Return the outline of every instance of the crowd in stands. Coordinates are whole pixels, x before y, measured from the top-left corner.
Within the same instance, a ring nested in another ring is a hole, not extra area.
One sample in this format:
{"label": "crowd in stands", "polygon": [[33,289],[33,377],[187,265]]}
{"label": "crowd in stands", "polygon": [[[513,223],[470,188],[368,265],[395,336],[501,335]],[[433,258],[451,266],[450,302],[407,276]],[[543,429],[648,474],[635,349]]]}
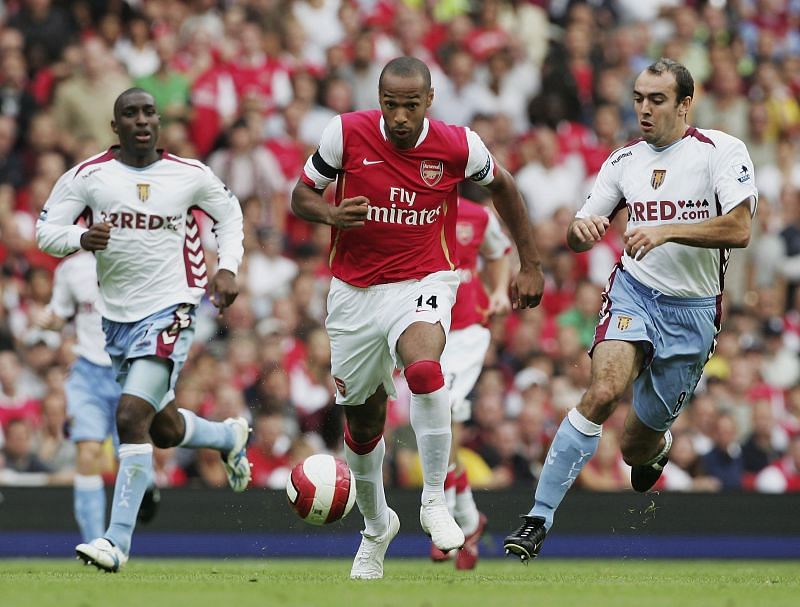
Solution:
{"label": "crowd in stands", "polygon": [[[329,118],[341,112],[377,107],[377,77],[386,60],[401,54],[418,56],[431,66],[435,95],[431,116],[473,128],[517,179],[535,226],[547,278],[542,306],[491,320],[493,340],[473,396],[473,419],[466,425],[463,455],[473,488],[532,487],[556,427],[587,386],[593,333],[605,280],[621,253],[625,219],[622,213],[601,245],[579,256],[565,248],[565,230],[607,155],[638,134],[631,93],[634,76],[663,55],[685,63],[697,81],[691,121],[697,127],[723,130],[745,141],[753,159],[760,196],[750,247],[734,251],[725,280],[725,322],[696,394],[675,424],[671,459],[657,488],[675,491],[800,491],[800,2],[796,0],[445,0],[437,3],[419,0],[0,0],[0,485],[70,484],[76,449],[69,440],[63,384],[73,357],[74,333],[41,331],[36,323],[49,301],[56,260],[36,250],[33,227],[56,179],[71,166],[115,143],[109,126],[114,98],[129,86],[141,86],[155,95],[162,118],[161,145],[175,155],[203,159],[240,199],[245,217],[245,259],[239,275],[241,295],[220,318],[209,302],[201,304],[195,344],[176,391],[178,405],[217,420],[244,414],[252,420],[253,486],[281,488],[293,463],[318,450],[340,453],[343,430],[329,363],[330,348],[323,325],[328,284],[328,228],[300,222],[289,210],[289,194]],[[409,392],[398,372],[398,397],[390,403],[387,427],[387,480],[393,486],[415,486],[421,478],[408,416]],[[155,450],[156,480],[162,486],[227,486],[226,477],[216,451]],[[616,491],[630,486],[617,443],[628,402],[605,425],[600,448],[577,482],[587,490]],[[207,259],[213,266],[215,241],[205,221]],[[108,479],[114,478],[113,448],[108,448]],[[480,197],[465,186],[463,196]]]}

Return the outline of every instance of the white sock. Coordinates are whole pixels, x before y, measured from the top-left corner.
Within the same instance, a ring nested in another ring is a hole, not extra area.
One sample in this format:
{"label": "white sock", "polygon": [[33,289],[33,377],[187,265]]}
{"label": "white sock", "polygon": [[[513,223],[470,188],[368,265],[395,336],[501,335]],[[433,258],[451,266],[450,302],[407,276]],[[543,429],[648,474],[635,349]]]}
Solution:
{"label": "white sock", "polygon": [[428,394],[412,394],[411,398],[410,421],[416,435],[417,445],[422,467],[423,479],[422,504],[445,504],[444,483],[448,465],[451,443],[451,415],[448,392],[446,386]]}
{"label": "white sock", "polygon": [[388,508],[385,496],[383,481],[383,462],[385,451],[385,442],[383,436],[370,452],[362,455],[355,452],[346,444],[344,448],[345,458],[356,480],[356,502],[365,520],[365,534],[372,536],[381,536],[387,531],[389,523]]}
{"label": "white sock", "polygon": [[466,536],[470,535],[477,529],[479,522],[479,513],[472,494],[471,489],[468,485],[464,490],[456,493],[454,517],[457,522]]}

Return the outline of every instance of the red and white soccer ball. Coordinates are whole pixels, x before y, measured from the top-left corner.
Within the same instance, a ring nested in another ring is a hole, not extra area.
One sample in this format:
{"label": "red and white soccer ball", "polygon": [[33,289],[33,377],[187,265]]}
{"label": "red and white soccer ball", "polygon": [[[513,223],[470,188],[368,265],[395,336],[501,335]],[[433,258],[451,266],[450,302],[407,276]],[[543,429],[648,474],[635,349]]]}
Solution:
{"label": "red and white soccer ball", "polygon": [[294,467],[287,482],[286,491],[289,503],[304,522],[314,525],[321,525],[331,523],[341,519],[349,513],[355,502],[356,495],[355,480],[352,472],[345,462],[327,454],[316,454],[309,457]]}

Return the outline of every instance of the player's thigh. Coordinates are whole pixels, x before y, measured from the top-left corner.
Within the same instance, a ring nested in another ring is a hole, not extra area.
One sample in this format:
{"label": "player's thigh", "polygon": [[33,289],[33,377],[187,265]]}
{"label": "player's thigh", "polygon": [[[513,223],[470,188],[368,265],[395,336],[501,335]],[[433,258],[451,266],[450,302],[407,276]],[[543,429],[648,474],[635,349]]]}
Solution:
{"label": "player's thigh", "polygon": [[[157,312],[140,321],[131,323],[116,323],[104,321],[107,341],[106,348],[112,359],[113,366],[117,372],[117,381],[123,385],[123,391],[151,402],[157,412],[174,399],[174,387],[186,359],[193,340],[196,322],[195,306],[188,304],[179,304]],[[137,373],[135,381],[131,381],[131,366],[134,361],[153,359],[160,361],[167,370],[167,379],[166,386],[162,391],[161,372],[151,381],[147,381],[146,374]]]}
{"label": "player's thigh", "polygon": [[102,442],[108,436],[116,433],[115,415],[119,392],[112,369],[96,365],[82,358],[78,358],[73,365],[65,384],[65,391],[67,399],[67,414],[69,421],[69,437],[75,441],[95,441]]}
{"label": "player's thigh", "polygon": [[616,340],[601,341],[593,349],[590,386],[584,395],[578,408],[583,415],[596,423],[603,423],[613,412],[619,398],[621,398],[634,381],[642,366],[645,355],[646,344],[641,342],[632,342]]}
{"label": "player's thigh", "polygon": [[441,361],[445,377],[445,382],[449,392],[453,418],[454,422],[462,422],[468,420],[471,415],[471,404],[467,398],[476,383],[482,369],[486,353],[490,344],[491,336],[489,329],[478,325],[474,325],[449,333]]}
{"label": "player's thigh", "polygon": [[[384,308],[382,323],[387,329],[389,347],[399,367],[404,363],[431,357],[439,358],[444,341],[450,327],[451,311],[459,284],[459,278],[455,272],[444,271],[431,274],[420,280],[401,283],[392,291],[391,304]],[[423,339],[418,339],[410,334],[404,335],[409,328],[417,323],[423,323],[430,326],[430,335],[422,335]]]}
{"label": "player's thigh", "polygon": [[702,374],[705,365],[712,351],[716,332],[715,321],[717,313],[714,307],[684,309],[662,306],[659,324],[662,335],[662,341],[657,348],[650,364],[637,379],[634,385],[634,411],[643,424],[655,431],[662,432],[669,428],[690,399]]}
{"label": "player's thigh", "polygon": [[354,288],[334,278],[328,297],[328,314],[326,320],[326,328],[329,336],[331,349],[331,370],[337,390],[336,403],[347,405],[362,405],[381,385],[388,395],[395,395],[392,377],[394,363],[386,343],[386,336],[380,325],[378,315],[383,302],[379,290]]}

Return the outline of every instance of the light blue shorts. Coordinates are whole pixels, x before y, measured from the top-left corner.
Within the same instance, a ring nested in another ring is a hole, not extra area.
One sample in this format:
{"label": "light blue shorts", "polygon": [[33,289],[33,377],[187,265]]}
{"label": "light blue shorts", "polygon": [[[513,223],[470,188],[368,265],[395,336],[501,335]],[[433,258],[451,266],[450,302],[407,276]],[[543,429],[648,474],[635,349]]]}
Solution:
{"label": "light blue shorts", "polygon": [[[196,321],[196,313],[195,306],[190,304],[179,304],[157,312],[139,321],[123,323],[103,319],[103,327],[106,337],[106,350],[110,356],[117,380],[126,393],[126,383],[131,362],[135,359],[145,357],[155,357],[169,362],[171,366],[168,391],[159,404],[153,406],[160,411],[170,400],[181,369],[185,362],[194,336]],[[130,393],[139,395],[140,391],[139,387],[133,386]],[[148,399],[159,401],[157,394]]]}
{"label": "light blue shorts", "polygon": [[65,386],[70,439],[76,442],[85,441],[103,442],[108,436],[113,436],[115,448],[118,444],[115,416],[121,390],[112,367],[97,365],[80,356],[71,367]]}
{"label": "light blue shorts", "polygon": [[642,370],[634,383],[634,409],[639,419],[650,428],[661,432],[668,429],[691,397],[715,345],[715,337],[720,325],[721,311],[721,297],[689,298],[668,296],[637,281],[619,265],[611,275],[609,288],[604,292],[599,324],[596,329],[593,349],[599,342],[613,340],[645,343],[646,359]]}

